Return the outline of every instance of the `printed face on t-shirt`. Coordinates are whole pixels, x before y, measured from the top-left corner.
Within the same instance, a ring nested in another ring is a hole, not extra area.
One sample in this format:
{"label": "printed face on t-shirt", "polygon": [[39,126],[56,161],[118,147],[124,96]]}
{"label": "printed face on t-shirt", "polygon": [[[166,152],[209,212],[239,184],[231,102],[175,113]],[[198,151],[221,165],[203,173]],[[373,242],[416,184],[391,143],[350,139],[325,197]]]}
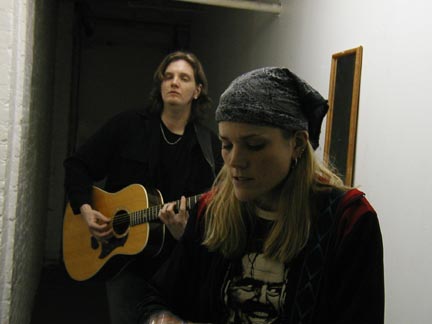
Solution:
{"label": "printed face on t-shirt", "polygon": [[263,254],[252,253],[245,255],[242,259],[242,267],[243,271],[242,275],[233,277],[227,284],[225,291],[225,300],[230,312],[230,316],[229,323],[274,323],[279,317],[284,299],[284,295],[286,283],[286,272],[283,264],[266,258]]}

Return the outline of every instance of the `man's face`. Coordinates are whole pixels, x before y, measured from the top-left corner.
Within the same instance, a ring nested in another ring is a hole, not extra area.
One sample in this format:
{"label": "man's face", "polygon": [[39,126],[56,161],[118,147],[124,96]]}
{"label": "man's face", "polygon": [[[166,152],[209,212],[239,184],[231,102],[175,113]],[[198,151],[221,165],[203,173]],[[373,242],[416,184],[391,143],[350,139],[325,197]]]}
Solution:
{"label": "man's face", "polygon": [[183,106],[190,107],[193,99],[198,98],[202,87],[196,83],[193,69],[187,61],[183,60],[177,60],[170,63],[165,70],[164,77],[161,84],[161,94],[164,105]]}

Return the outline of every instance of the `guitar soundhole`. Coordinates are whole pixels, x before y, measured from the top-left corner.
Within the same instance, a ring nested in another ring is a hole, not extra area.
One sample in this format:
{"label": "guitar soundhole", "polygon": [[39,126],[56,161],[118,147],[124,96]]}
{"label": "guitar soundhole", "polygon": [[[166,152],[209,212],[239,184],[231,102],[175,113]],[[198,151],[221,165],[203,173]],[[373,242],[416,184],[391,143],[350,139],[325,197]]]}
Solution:
{"label": "guitar soundhole", "polygon": [[114,217],[112,225],[113,227],[114,232],[118,235],[123,235],[128,229],[130,225],[130,218],[129,214],[125,211],[118,211]]}

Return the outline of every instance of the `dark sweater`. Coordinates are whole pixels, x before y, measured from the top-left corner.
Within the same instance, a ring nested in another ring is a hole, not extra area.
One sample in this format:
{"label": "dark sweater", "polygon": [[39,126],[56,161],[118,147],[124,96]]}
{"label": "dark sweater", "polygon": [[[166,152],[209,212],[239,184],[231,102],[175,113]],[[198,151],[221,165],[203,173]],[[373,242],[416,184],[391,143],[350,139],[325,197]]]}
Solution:
{"label": "dark sweater", "polygon": [[[379,225],[375,211],[360,191],[353,189],[342,195],[333,193],[329,194],[316,222],[312,228],[308,243],[298,256],[289,265],[288,283],[282,315],[277,323],[301,324],[367,324],[382,324],[384,320],[384,298],[383,253],[382,240]],[[140,305],[138,310],[142,324],[151,313],[166,309],[186,320],[197,322],[222,323],[226,316],[221,291],[225,276],[233,262],[216,253],[211,253],[201,245],[203,230],[202,221],[197,222],[196,212],[189,220],[183,239],[176,247],[170,258],[152,279],[153,287]]]}

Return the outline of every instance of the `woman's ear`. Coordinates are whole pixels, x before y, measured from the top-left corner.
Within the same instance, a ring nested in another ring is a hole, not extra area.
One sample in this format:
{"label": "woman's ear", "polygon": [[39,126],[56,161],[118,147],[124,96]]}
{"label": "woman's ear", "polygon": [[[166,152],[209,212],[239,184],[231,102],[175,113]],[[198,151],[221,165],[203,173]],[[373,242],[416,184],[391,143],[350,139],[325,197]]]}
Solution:
{"label": "woman's ear", "polygon": [[293,154],[296,159],[301,157],[303,153],[306,148],[309,136],[308,137],[308,132],[304,130],[300,130],[295,132],[294,137],[295,143],[294,150]]}

